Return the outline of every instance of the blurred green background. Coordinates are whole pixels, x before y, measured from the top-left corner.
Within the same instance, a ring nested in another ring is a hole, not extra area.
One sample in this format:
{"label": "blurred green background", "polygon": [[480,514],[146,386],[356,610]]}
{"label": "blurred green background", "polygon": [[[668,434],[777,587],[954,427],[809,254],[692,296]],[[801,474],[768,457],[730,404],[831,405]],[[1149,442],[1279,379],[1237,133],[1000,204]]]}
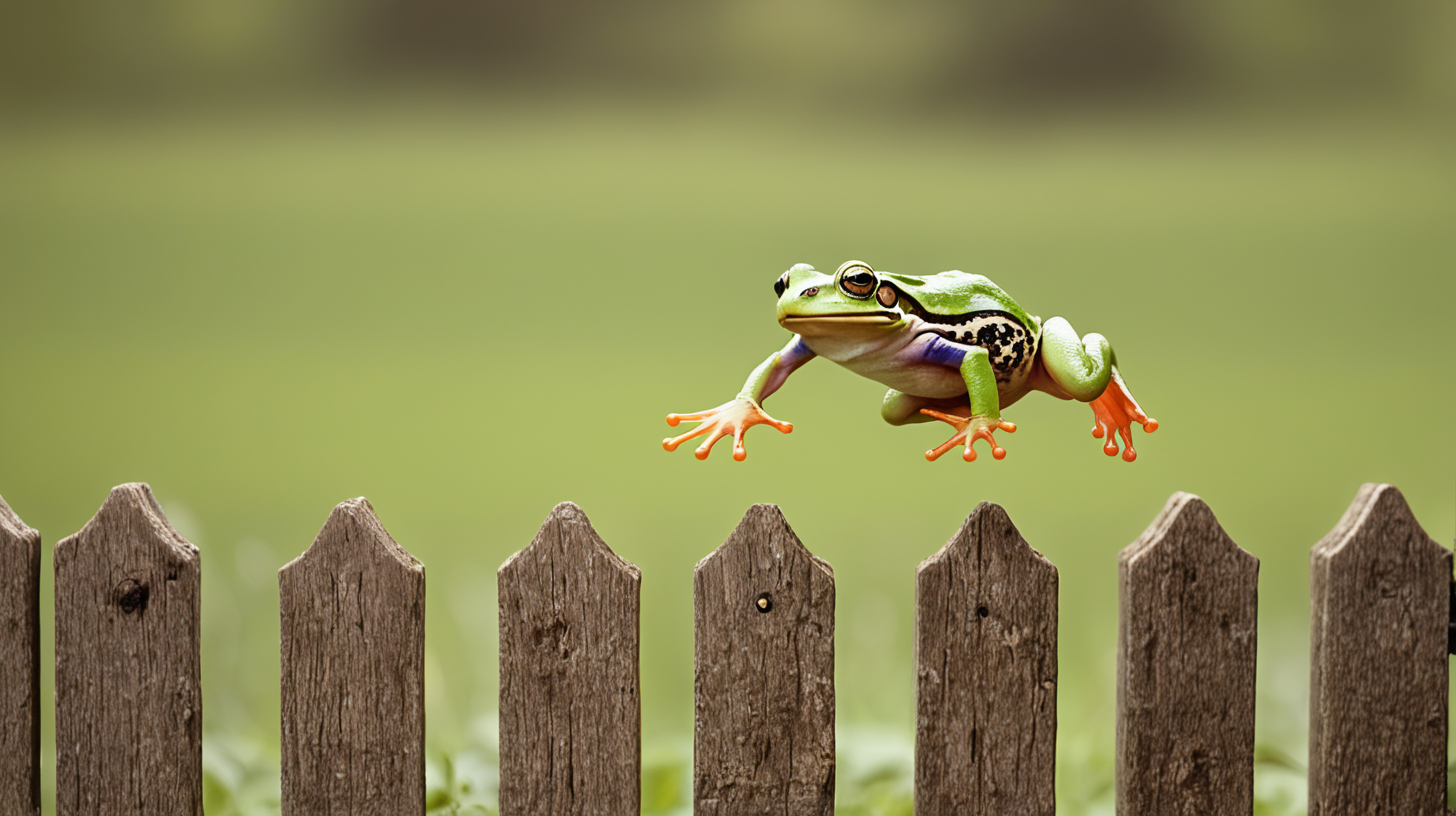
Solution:
{"label": "blurred green background", "polygon": [[[51,544],[82,527],[113,484],[144,479],[203,558],[204,719],[210,814],[277,811],[277,568],[306,548],[335,502],[367,495],[391,533],[428,567],[427,681],[432,807],[475,813],[491,805],[497,676],[494,568],[529,540],[556,501],[577,501],[615,551],[641,566],[645,809],[685,813],[692,724],[691,570],[758,500],[779,503],[805,544],[837,569],[841,813],[907,814],[913,722],[913,572],[983,499],[1003,504],[1028,541],[1061,569],[1059,809],[1068,815],[1112,812],[1116,552],[1139,535],[1175,489],[1203,495],[1236,541],[1261,559],[1258,812],[1302,813],[1307,693],[1307,553],[1366,480],[1397,483],[1434,539],[1453,540],[1456,156],[1452,153],[1453,13],[1435,4],[1204,4],[1175,9],[1146,0],[985,4],[724,0],[709,2],[165,2],[70,2],[0,10],[0,495]],[[942,427],[891,428],[877,417],[882,387],[818,360],[766,404],[794,433],[750,432],[746,463],[661,451],[665,413],[709,408],[733,397],[749,370],[788,338],[773,320],[773,280],[795,261],[830,269],[850,257],[910,275],[958,268],[987,274],[1032,312],[1110,336],[1138,400],[1163,424],[1131,466],[1100,453],[1087,408],[1034,394],[1008,411],[1007,460],[924,462]]]}

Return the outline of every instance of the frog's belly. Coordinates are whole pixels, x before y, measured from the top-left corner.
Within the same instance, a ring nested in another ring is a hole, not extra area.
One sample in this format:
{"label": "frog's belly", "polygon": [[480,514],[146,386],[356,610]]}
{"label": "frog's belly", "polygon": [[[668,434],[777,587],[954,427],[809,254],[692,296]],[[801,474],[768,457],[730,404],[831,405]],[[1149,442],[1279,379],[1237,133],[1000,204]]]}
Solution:
{"label": "frog's belly", "polygon": [[966,394],[966,383],[958,370],[943,365],[921,362],[907,354],[879,360],[859,359],[843,362],[844,366],[852,371],[903,393],[930,398],[950,398]]}
{"label": "frog's belly", "polygon": [[931,333],[959,345],[986,348],[1003,404],[1008,404],[1026,392],[1035,363],[1036,339],[1017,323],[993,317],[978,319],[974,326],[935,327],[916,336],[908,343],[885,353],[868,355],[840,361],[845,367],[903,393],[937,399],[956,397],[966,393],[965,381],[959,369],[926,359],[926,347],[931,341]]}

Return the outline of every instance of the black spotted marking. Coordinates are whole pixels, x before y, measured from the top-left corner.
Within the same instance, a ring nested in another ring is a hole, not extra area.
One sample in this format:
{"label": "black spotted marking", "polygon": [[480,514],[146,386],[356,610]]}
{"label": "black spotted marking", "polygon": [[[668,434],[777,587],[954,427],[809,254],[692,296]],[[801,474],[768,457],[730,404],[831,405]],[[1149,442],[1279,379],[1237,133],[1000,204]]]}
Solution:
{"label": "black spotted marking", "polygon": [[1004,385],[1027,371],[1034,357],[1035,339],[1022,323],[1009,313],[987,310],[954,316],[934,316],[926,320],[931,331],[957,343],[980,347],[986,350],[998,384]]}

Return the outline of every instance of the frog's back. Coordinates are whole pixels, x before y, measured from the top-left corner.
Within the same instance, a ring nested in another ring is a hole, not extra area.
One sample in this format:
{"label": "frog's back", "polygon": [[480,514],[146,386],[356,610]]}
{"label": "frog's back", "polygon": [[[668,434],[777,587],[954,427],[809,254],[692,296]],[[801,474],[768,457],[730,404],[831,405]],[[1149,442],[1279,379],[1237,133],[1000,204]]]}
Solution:
{"label": "frog's back", "polygon": [[880,273],[899,289],[908,301],[906,309],[920,318],[925,331],[933,332],[951,342],[986,348],[999,385],[1004,388],[1018,388],[1029,378],[1039,343],[1039,321],[1027,313],[997,285],[984,276],[953,270],[935,275],[920,277]]}
{"label": "frog's back", "polygon": [[911,310],[930,322],[945,323],[962,322],[954,319],[978,313],[1001,312],[1010,315],[1032,335],[1039,334],[1039,323],[1015,302],[1004,290],[982,275],[952,270],[929,276],[915,276],[879,273],[911,300]]}

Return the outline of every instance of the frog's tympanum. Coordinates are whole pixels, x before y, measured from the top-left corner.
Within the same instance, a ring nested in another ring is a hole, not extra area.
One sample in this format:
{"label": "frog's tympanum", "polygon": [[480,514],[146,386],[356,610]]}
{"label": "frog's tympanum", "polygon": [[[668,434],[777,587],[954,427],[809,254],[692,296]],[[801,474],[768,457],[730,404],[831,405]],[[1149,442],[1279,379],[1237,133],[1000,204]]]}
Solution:
{"label": "frog's tympanum", "polygon": [[1000,411],[1033,390],[1090,403],[1095,417],[1093,437],[1106,439],[1104,452],[1116,456],[1118,434],[1126,445],[1121,458],[1131,463],[1136,457],[1130,434],[1133,421],[1152,433],[1159,425],[1139,407],[1120,375],[1110,342],[1098,333],[1079,337],[1067,320],[1056,316],[1045,321],[1029,314],[993,282],[982,276],[954,270],[923,277],[877,272],[861,261],[848,261],[830,276],[805,263],[793,266],[775,282],[778,323],[794,334],[788,345],[757,366],[734,401],[706,411],[666,416],[671,427],[684,420],[703,422],[694,430],[662,443],[669,452],[693,437],[707,436],[694,455],[704,460],[717,440],[732,434],[736,461],[745,459],[744,434],[749,427],[764,423],[788,434],[793,425],[769,417],[760,406],[801,366],[819,355],[889,387],[880,414],[892,425],[939,420],[954,426],[954,436],[925,455],[931,461],[963,442],[965,461],[975,460],[974,441],[984,437],[998,461],[1007,453],[993,438],[994,430],[1013,432],[1017,426],[1003,419]]}

